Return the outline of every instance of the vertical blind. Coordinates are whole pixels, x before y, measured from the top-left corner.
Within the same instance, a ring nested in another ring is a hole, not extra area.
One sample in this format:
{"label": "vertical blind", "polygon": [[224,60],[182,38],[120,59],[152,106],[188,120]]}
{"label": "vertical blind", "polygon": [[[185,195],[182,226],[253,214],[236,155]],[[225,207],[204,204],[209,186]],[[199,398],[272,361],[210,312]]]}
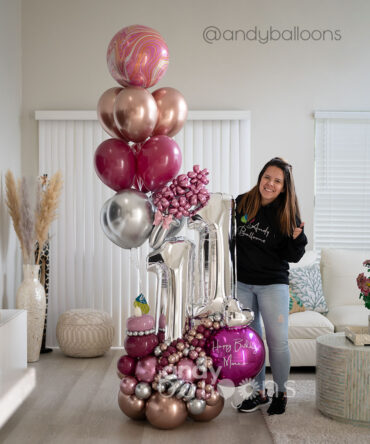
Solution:
{"label": "vertical blind", "polygon": [[315,202],[314,225],[314,248],[319,250],[325,247],[364,250],[370,250],[370,112],[315,112]]}
{"label": "vertical blind", "polygon": [[[96,112],[58,111],[36,111],[36,118],[39,122],[39,172],[50,176],[60,169],[63,174],[64,184],[57,220],[52,224],[50,246],[50,290],[47,326],[47,342],[49,346],[57,346],[55,333],[58,316],[70,308],[92,308],[106,311],[113,317],[115,328],[114,346],[122,346],[122,334],[128,317],[132,314],[134,298],[141,292],[145,294],[153,314],[155,307],[155,275],[146,271],[146,258],[149,251],[148,241],[140,249],[122,250],[106,238],[100,226],[100,212],[102,204],[115,193],[100,181],[94,171],[93,161],[95,149],[101,142],[109,137],[102,129],[97,120]],[[188,172],[195,163],[210,170],[210,191],[227,193],[235,195],[250,188],[250,113],[245,111],[193,111],[181,132],[174,137],[182,151],[183,159],[181,172]],[[186,229],[181,234],[190,235]]]}

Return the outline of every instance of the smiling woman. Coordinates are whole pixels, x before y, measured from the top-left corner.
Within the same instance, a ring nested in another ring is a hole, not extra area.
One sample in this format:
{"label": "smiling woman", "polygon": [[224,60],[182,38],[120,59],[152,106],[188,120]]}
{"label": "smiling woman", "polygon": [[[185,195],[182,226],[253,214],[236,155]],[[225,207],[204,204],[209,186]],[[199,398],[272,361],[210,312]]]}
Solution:
{"label": "smiling woman", "polygon": [[[238,297],[244,308],[250,308],[256,315],[251,327],[261,336],[260,313],[263,318],[271,365],[275,386],[275,393],[268,411],[269,414],[284,414],[286,403],[286,383],[288,379],[290,364],[290,356],[288,346],[289,278],[289,262],[298,262],[304,253],[307,240],[303,230],[304,223],[301,223],[291,166],[281,158],[275,157],[264,166],[259,175],[257,185],[248,192],[237,197],[237,255]],[[268,396],[263,394],[265,370],[264,366],[256,379],[260,393],[252,399],[247,399],[238,407],[241,412],[251,412],[268,402]]]}

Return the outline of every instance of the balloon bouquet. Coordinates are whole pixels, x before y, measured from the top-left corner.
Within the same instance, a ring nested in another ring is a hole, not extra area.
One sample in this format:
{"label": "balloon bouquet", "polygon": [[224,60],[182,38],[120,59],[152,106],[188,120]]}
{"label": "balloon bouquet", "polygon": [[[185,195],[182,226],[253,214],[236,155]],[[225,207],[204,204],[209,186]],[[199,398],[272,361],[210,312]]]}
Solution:
{"label": "balloon bouquet", "polygon": [[181,93],[173,88],[160,88],[151,94],[146,88],[153,86],[162,78],[167,69],[169,58],[167,45],[158,32],[145,26],[134,25],[124,28],[116,33],[110,42],[107,53],[108,68],[113,78],[123,87],[113,87],[104,92],[100,98],[97,105],[98,118],[103,128],[112,138],[101,143],[96,150],[94,160],[96,173],[102,182],[118,193],[104,204],[101,214],[101,221],[103,229],[108,238],[120,247],[128,249],[138,247],[143,244],[151,232],[154,215],[152,205],[149,198],[145,193],[155,191],[162,187],[175,177],[180,170],[182,159],[180,148],[172,138],[184,125],[187,115],[187,104]]}
{"label": "balloon bouquet", "polygon": [[[187,107],[184,97],[174,88],[161,88],[150,94],[146,88],[153,86],[165,74],[168,64],[168,48],[158,31],[144,26],[134,25],[122,29],[113,37],[108,47],[107,60],[110,73],[122,87],[112,88],[103,93],[98,103],[98,115],[101,125],[112,138],[101,143],[95,152],[95,169],[100,179],[117,193],[103,205],[101,212],[101,224],[106,237],[122,248],[130,249],[140,246],[148,239],[153,251],[147,256],[147,271],[156,273],[157,281],[155,317],[151,316],[143,294],[136,298],[134,305],[134,315],[128,319],[124,344],[126,353],[117,362],[117,373],[121,380],[118,398],[119,408],[132,419],[147,419],[153,426],[163,429],[175,428],[183,423],[188,416],[197,421],[208,421],[216,417],[223,409],[225,399],[220,395],[218,383],[225,378],[237,385],[256,375],[263,365],[265,354],[262,339],[248,326],[253,319],[253,312],[241,308],[235,296],[235,247],[234,202],[231,196],[219,193],[210,195],[206,188],[208,171],[196,165],[186,174],[177,175],[181,166],[181,151],[172,137],[180,130],[186,121]],[[197,255],[194,243],[183,237],[175,237],[188,219],[188,227],[198,232]]]}

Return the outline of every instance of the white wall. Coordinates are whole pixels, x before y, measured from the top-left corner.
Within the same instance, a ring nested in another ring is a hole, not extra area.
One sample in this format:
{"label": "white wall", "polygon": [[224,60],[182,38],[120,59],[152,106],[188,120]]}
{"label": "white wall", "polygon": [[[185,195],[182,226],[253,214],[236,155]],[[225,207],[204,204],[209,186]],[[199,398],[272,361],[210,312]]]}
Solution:
{"label": "white wall", "polygon": [[7,169],[11,169],[17,177],[21,172],[21,142],[20,125],[21,103],[21,0],[0,0],[0,127],[0,250],[0,308],[14,308],[15,302],[15,293],[19,285],[21,269],[19,244],[17,240],[4,203],[4,176]]}
{"label": "white wall", "polygon": [[[244,109],[252,111],[252,179],[255,180],[262,165],[273,156],[282,156],[293,164],[299,197],[308,236],[312,246],[312,232],[314,189],[314,123],[312,114],[314,110],[368,110],[370,60],[368,56],[370,4],[367,0],[342,0],[186,0],[138,0],[134,2],[118,0],[27,0],[22,3],[23,87],[22,165],[25,171],[36,174],[38,169],[37,146],[37,126],[32,115],[35,109],[94,109],[101,92],[116,84],[107,71],[105,59],[106,49],[111,37],[122,27],[137,23],[151,26],[161,32],[170,49],[170,64],[166,75],[158,86],[172,86],[183,92],[191,109]],[[249,29],[258,26],[263,33],[272,26],[281,30],[298,26],[309,30],[322,29],[339,30],[341,41],[277,41],[264,44],[251,41],[219,41],[212,44],[207,43],[202,39],[203,28],[213,24],[223,30]]]}

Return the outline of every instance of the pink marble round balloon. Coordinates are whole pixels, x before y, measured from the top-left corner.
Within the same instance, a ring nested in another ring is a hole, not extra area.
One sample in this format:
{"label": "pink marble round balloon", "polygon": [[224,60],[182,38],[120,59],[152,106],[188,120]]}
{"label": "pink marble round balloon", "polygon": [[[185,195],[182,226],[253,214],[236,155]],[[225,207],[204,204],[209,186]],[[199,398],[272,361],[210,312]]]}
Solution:
{"label": "pink marble round balloon", "polygon": [[127,395],[131,395],[135,393],[135,388],[138,382],[136,378],[132,376],[125,376],[121,381],[120,385],[120,389],[123,393]]}
{"label": "pink marble round balloon", "polygon": [[248,326],[227,328],[227,327],[222,328],[209,338],[206,345],[207,354],[211,356],[213,361],[213,366],[216,370],[220,367],[220,372],[219,379],[230,379],[237,385],[247,378],[253,378],[258,374],[262,367],[265,360],[265,348],[262,340],[256,332]]}
{"label": "pink marble round balloon", "polygon": [[197,365],[190,359],[186,358],[183,358],[178,362],[177,367],[177,374],[178,378],[182,379],[187,382],[193,382],[197,375],[196,372]]}
{"label": "pink marble round balloon", "polygon": [[151,383],[154,379],[156,372],[157,361],[156,357],[152,356],[146,356],[138,361],[135,372],[135,375],[138,380],[142,382],[146,382]]}
{"label": "pink marble round balloon", "polygon": [[134,375],[136,366],[136,361],[137,360],[132,357],[127,355],[122,355],[119,359],[117,363],[117,369],[121,374],[126,376],[130,375],[130,376]]}
{"label": "pink marble round balloon", "polygon": [[127,319],[127,330],[132,331],[145,331],[150,330],[154,328],[154,320],[153,316],[146,314],[144,314],[140,316],[133,316]]}
{"label": "pink marble round balloon", "polygon": [[143,357],[149,355],[154,349],[158,344],[158,339],[157,335],[153,334],[138,336],[126,336],[124,343],[125,349],[128,355],[134,358],[139,357]]}
{"label": "pink marble round balloon", "polygon": [[107,60],[108,68],[112,76],[117,82],[123,86],[138,86],[146,88],[153,86],[163,77],[167,69],[169,61],[168,47],[159,32],[149,27],[140,25],[132,25],[122,29],[115,34],[109,44],[107,52]]}

